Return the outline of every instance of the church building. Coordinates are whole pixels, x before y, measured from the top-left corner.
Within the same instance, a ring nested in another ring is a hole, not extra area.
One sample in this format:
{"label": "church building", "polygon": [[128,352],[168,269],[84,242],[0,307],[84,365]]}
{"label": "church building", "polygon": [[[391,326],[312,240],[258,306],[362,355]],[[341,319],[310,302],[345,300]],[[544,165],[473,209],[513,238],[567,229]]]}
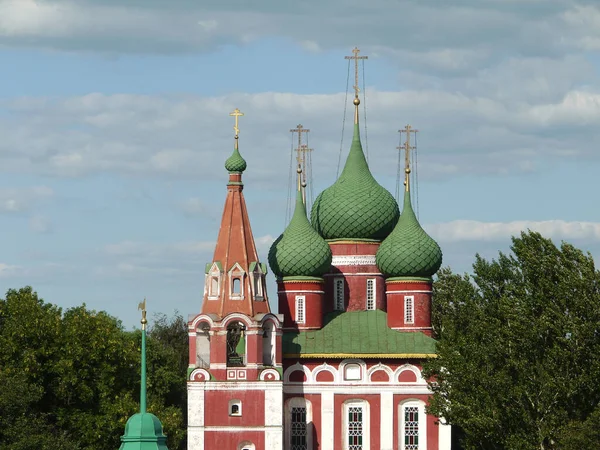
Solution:
{"label": "church building", "polygon": [[223,214],[213,259],[206,264],[204,294],[201,312],[189,319],[188,422],[188,450],[450,450],[450,427],[424,411],[431,392],[420,371],[425,360],[436,356],[431,324],[432,277],[442,264],[442,253],[437,243],[421,228],[411,204],[409,134],[407,138],[402,214],[393,195],[380,185],[372,175],[362,147],[359,128],[358,49],[353,50],[356,72],[353,139],[343,170],[335,183],[317,196],[308,218],[301,164],[298,168],[295,209],[288,226],[271,246],[267,261],[277,281],[278,314],[271,312],[266,287],[267,265],[259,259],[243,194],[242,175],[247,166],[239,150],[238,109],[231,114],[235,119],[234,153],[224,163],[229,176]]}

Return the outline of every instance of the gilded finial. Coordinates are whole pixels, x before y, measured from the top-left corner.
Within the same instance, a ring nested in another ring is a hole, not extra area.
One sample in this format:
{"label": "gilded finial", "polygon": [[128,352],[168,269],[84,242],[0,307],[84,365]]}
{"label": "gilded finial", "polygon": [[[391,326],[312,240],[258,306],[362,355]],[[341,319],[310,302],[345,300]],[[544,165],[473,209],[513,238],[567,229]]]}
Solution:
{"label": "gilded finial", "polygon": [[146,314],[146,299],[145,297],[142,303],[141,301],[138,305],[138,310],[141,310],[142,312],[142,317],[141,322],[142,326],[142,330],[145,330],[146,328],[147,321]]}
{"label": "gilded finial", "polygon": [[234,127],[233,127],[235,134],[234,139],[235,137],[235,146],[237,149],[238,143],[239,134],[238,121],[239,117],[244,116],[244,113],[240,112],[240,111],[237,107],[234,111],[229,114],[229,115],[234,117],[235,119]]}
{"label": "gilded finial", "polygon": [[353,103],[355,106],[355,124],[359,123],[358,122],[358,107],[360,104],[359,94],[360,90],[359,85],[359,76],[358,61],[368,59],[368,56],[359,56],[360,50],[356,47],[352,50],[353,56],[345,56],[345,59],[354,60],[355,64],[355,83],[353,87],[355,91],[355,97]]}
{"label": "gilded finial", "polygon": [[404,145],[396,148],[400,150],[405,150],[405,177],[404,182],[405,190],[408,191],[410,190],[409,181],[411,171],[410,164],[410,151],[415,149],[416,147],[410,145],[410,141],[411,133],[415,133],[419,131],[412,128],[411,125],[406,125],[404,129],[398,130],[398,132],[402,133],[406,133],[406,140]]}

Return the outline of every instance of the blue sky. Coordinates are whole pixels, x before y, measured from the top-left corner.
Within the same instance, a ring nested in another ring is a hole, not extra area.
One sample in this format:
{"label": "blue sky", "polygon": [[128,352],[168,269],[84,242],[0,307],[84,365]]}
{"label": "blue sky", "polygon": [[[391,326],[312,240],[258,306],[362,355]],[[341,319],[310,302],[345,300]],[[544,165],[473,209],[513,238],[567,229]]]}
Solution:
{"label": "blue sky", "polygon": [[[285,227],[291,134],[298,122],[311,129],[308,142],[313,149],[313,190],[316,194],[334,181],[340,149],[348,64],[344,59],[356,45],[368,56],[365,73],[369,159],[375,177],[391,191],[395,191],[398,129],[409,123],[418,129],[418,200],[421,223],[441,243],[446,263],[459,271],[468,270],[476,252],[491,257],[509,246],[510,236],[529,226],[558,241],[564,239],[600,257],[600,210],[597,206],[600,134],[600,5],[564,0],[491,0],[371,2],[307,1],[301,5],[266,1],[256,6],[242,1],[196,2],[186,0],[118,2],[114,1],[0,0],[0,218],[4,232],[0,236],[0,291],[30,284],[48,301],[67,307],[82,304],[114,314],[129,327],[137,323],[136,303],[145,296],[154,312],[193,314],[201,308],[204,263],[210,261],[222,211],[227,175],[222,165],[232,150],[232,123],[228,113],[238,106],[242,110],[240,148],[248,163],[245,193],[255,236],[264,261],[270,243]],[[347,154],[351,129],[346,127],[341,158]],[[275,301],[272,279],[270,297]]]}

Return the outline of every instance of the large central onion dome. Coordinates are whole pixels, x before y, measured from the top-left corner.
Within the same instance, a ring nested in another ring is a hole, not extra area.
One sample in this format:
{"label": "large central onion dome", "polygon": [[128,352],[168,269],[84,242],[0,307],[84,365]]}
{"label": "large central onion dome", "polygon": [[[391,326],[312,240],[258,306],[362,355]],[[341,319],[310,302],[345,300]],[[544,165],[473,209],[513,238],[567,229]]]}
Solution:
{"label": "large central onion dome", "polygon": [[376,263],[381,272],[389,277],[419,277],[428,278],[434,275],[442,264],[442,252],[439,246],[423,229],[419,223],[412,208],[410,197],[410,191],[406,189],[404,200],[404,209],[394,230],[381,244],[376,255]]}
{"label": "large central onion dome", "polygon": [[302,193],[298,189],[294,214],[288,226],[282,235],[272,244],[268,256],[269,265],[277,277],[321,277],[330,269],[332,258],[332,253],[328,244],[313,228],[308,220],[304,203],[302,199]]}
{"label": "large central onion dome", "polygon": [[311,220],[314,228],[326,239],[364,239],[383,240],[394,229],[399,217],[399,208],[393,196],[375,180],[370,171],[362,149],[358,123],[355,123],[353,138],[350,151],[343,170],[337,181],[318,196],[313,205],[311,213]]}

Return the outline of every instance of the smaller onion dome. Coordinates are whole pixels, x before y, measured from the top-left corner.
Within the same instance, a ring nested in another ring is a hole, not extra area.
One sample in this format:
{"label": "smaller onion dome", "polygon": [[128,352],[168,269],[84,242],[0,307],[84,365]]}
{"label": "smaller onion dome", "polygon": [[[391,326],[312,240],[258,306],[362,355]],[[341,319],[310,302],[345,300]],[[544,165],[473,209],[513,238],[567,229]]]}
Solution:
{"label": "smaller onion dome", "polygon": [[280,278],[287,277],[321,277],[330,269],[332,258],[332,253],[328,244],[314,229],[308,220],[304,203],[302,199],[302,193],[298,189],[294,214],[283,234],[277,238],[271,247],[268,256],[269,265],[276,276]]}
{"label": "smaller onion dome", "polygon": [[242,173],[248,167],[246,162],[239,152],[237,142],[237,136],[236,139],[233,154],[226,160],[225,165],[226,170],[231,173]]}
{"label": "smaller onion dome", "polygon": [[410,191],[406,190],[404,198],[404,208],[399,220],[393,231],[389,235],[381,244],[376,255],[376,262],[380,271],[388,277],[421,277],[428,278],[435,274],[442,264],[442,252],[439,246],[423,229],[419,223],[412,208],[410,197]]}

